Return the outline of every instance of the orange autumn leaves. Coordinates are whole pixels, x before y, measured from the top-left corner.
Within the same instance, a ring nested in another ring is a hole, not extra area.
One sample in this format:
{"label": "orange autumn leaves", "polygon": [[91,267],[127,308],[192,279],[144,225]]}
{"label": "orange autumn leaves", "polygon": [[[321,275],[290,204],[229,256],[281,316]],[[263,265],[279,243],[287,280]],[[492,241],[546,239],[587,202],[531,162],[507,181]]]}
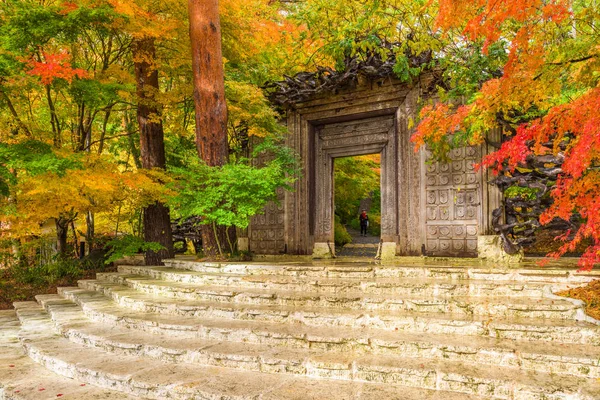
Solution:
{"label": "orange autumn leaves", "polygon": [[[490,0],[441,0],[439,4],[439,10],[436,22],[439,27],[446,31],[455,28],[462,28],[462,32],[468,39],[474,41],[484,37],[484,53],[490,44],[495,42],[505,35],[506,31],[502,29],[504,24],[508,21],[523,23],[522,32],[528,32],[527,22],[535,24],[539,19],[559,23],[569,16],[569,1],[563,0],[553,0],[549,1],[537,0]],[[522,41],[517,40],[515,44],[523,45]]]}
{"label": "orange autumn leaves", "polygon": [[[577,231],[562,236],[565,243],[558,252],[551,254],[556,257],[573,250],[584,240],[592,240],[580,261],[580,268],[590,269],[600,261],[600,177],[597,169],[600,164],[600,118],[598,112],[600,101],[599,72],[600,68],[600,48],[595,27],[600,17],[599,11],[589,3],[572,0],[514,0],[494,1],[440,0],[437,25],[446,32],[459,31],[465,43],[481,43],[484,54],[492,43],[504,42],[508,56],[500,77],[483,82],[478,92],[466,104],[455,107],[444,104],[429,105],[422,110],[421,121],[413,138],[417,148],[426,144],[442,153],[450,147],[449,138],[462,137],[462,144],[482,144],[485,133],[496,125],[498,117],[504,117],[515,129],[516,133],[495,152],[484,158],[482,165],[510,172],[530,154],[564,154],[563,174],[552,191],[554,203],[540,218],[542,225],[557,217],[567,220],[578,214],[584,222]],[[524,117],[521,124],[517,118],[510,120],[515,115]]]}
{"label": "orange autumn leaves", "polygon": [[55,79],[64,79],[70,83],[75,77],[80,78],[84,78],[88,76],[87,71],[79,68],[74,68],[71,66],[69,54],[65,51],[61,51],[61,52],[53,54],[42,53],[39,61],[33,58],[24,61],[29,69],[25,72],[29,75],[39,77],[44,85],[51,85]]}

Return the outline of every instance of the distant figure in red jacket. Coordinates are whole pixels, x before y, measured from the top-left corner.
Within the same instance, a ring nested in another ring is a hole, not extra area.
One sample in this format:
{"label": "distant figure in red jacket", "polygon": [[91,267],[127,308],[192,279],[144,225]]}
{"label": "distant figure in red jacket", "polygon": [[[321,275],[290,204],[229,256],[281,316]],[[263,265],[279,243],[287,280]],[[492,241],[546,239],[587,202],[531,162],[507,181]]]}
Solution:
{"label": "distant figure in red jacket", "polygon": [[366,212],[366,210],[362,210],[362,212],[359,217],[360,223],[361,232],[361,236],[367,236],[368,220],[368,216]]}

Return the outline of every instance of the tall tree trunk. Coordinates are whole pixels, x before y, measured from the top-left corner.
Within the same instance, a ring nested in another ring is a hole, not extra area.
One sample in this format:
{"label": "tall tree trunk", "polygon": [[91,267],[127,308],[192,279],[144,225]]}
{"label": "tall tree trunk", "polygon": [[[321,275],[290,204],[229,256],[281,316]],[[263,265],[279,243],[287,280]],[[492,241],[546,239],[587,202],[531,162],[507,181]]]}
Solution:
{"label": "tall tree trunk", "polygon": [[[137,117],[140,129],[140,150],[143,168],[165,168],[166,164],[164,145],[164,134],[160,114],[159,106],[156,100],[155,96],[159,89],[158,72],[155,64],[156,56],[154,39],[148,37],[134,40],[132,44],[138,98]],[[174,256],[169,209],[163,204],[157,202],[145,208],[143,213],[144,227],[144,240],[148,242],[159,242],[165,249],[158,252],[148,251],[145,256],[146,265],[162,265],[162,259]]]}
{"label": "tall tree trunk", "polygon": [[89,211],[86,215],[86,226],[87,224],[86,240],[90,250],[94,247],[95,235],[95,216],[93,212]]}
{"label": "tall tree trunk", "polygon": [[[224,89],[224,76],[221,45],[221,35],[218,0],[188,0],[193,75],[194,79],[194,92],[196,127],[196,145],[199,156],[210,166],[220,166],[226,163],[228,158],[227,129],[227,112]],[[222,248],[227,248],[226,228],[220,226],[202,225],[202,237],[205,256],[216,256],[219,251],[219,241]]]}
{"label": "tall tree trunk", "polygon": [[61,256],[65,256],[67,252],[67,243],[68,231],[70,220],[63,217],[56,219],[55,221],[57,240],[57,253]]}

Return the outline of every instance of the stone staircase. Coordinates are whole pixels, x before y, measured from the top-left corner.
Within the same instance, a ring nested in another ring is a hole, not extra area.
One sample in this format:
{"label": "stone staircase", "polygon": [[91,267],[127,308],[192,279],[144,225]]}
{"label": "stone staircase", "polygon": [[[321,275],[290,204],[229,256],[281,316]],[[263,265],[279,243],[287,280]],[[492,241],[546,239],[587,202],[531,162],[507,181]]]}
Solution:
{"label": "stone staircase", "polygon": [[599,278],[596,273],[579,274],[572,269],[532,267],[500,271],[480,265],[461,267],[439,264],[387,265],[340,261],[323,263],[203,263],[174,259],[164,267],[121,266],[118,273],[98,274],[97,279],[80,281],[78,287],[60,288],[58,295],[39,295],[36,302],[15,302],[15,311],[0,312],[0,399],[77,399],[347,399],[447,399],[600,399],[600,326],[584,314],[580,302],[552,295],[557,291]]}

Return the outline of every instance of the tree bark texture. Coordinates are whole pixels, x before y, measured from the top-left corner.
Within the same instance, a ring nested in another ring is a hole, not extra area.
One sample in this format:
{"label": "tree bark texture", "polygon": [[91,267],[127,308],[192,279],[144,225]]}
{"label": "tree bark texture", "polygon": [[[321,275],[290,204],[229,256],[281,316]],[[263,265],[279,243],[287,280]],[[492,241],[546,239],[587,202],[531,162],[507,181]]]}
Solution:
{"label": "tree bark texture", "polygon": [[57,240],[57,253],[61,256],[65,256],[67,253],[67,245],[68,231],[70,220],[61,217],[55,220]]}
{"label": "tree bark texture", "polygon": [[218,166],[226,163],[228,156],[227,133],[227,112],[224,89],[224,76],[221,45],[221,33],[218,9],[218,0],[188,0],[190,23],[190,37],[191,41],[196,125],[196,145],[199,156],[210,166]]}
{"label": "tree bark texture", "polygon": [[[220,166],[226,163],[228,159],[227,120],[227,111],[224,88],[224,75],[221,44],[221,33],[218,0],[188,0],[194,86],[194,93],[196,128],[196,146],[200,158],[209,166]],[[202,232],[203,247],[205,256],[213,257],[219,254],[219,246],[226,252],[229,248],[226,233],[226,228],[222,226],[202,225]]]}
{"label": "tree bark texture", "polygon": [[[132,47],[135,69],[138,102],[137,113],[137,118],[140,130],[140,151],[142,168],[165,168],[166,164],[164,145],[164,135],[159,105],[156,100],[156,94],[159,90],[158,71],[155,64],[156,52],[153,38],[141,38],[133,41]],[[148,242],[159,242],[165,249],[158,252],[148,251],[145,255],[146,265],[162,265],[162,259],[174,256],[169,209],[163,204],[157,202],[145,208],[143,212],[144,230],[144,240]]]}

